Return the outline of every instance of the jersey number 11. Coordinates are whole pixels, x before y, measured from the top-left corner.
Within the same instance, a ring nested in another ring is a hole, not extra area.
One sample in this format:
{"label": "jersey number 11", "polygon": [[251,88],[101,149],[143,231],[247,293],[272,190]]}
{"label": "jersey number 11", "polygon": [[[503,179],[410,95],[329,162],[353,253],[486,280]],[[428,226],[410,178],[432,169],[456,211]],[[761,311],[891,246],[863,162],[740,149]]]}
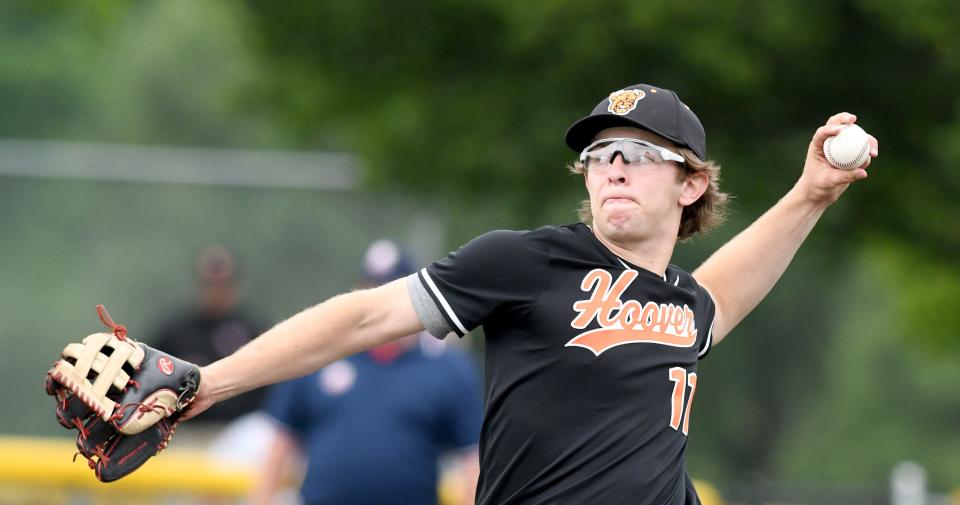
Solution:
{"label": "jersey number 11", "polygon": [[[670,427],[676,430],[680,429],[681,421],[683,422],[682,431],[684,435],[688,435],[689,419],[697,383],[697,374],[693,372],[688,373],[683,367],[674,367],[669,370],[669,380],[674,382],[671,403],[671,416]],[[689,385],[690,393],[687,399],[685,410],[684,405],[685,392]]]}

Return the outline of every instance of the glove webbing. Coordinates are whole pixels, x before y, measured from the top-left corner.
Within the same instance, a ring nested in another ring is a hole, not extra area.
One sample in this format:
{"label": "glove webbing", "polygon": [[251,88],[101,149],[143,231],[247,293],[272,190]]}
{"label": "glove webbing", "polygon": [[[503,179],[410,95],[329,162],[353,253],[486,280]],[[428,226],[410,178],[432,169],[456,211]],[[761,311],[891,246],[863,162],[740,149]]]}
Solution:
{"label": "glove webbing", "polygon": [[[99,333],[85,337],[82,344],[75,343],[67,345],[62,354],[63,360],[58,361],[51,372],[54,379],[64,385],[84,403],[97,413],[104,421],[109,421],[114,414],[116,403],[107,397],[111,387],[121,392],[130,382],[130,375],[122,369],[126,363],[134,370],[139,369],[144,357],[143,349],[126,338],[126,329],[112,320],[103,305],[97,305],[97,311],[103,323],[113,330],[113,334]],[[91,383],[91,374],[96,374],[96,379]]]}

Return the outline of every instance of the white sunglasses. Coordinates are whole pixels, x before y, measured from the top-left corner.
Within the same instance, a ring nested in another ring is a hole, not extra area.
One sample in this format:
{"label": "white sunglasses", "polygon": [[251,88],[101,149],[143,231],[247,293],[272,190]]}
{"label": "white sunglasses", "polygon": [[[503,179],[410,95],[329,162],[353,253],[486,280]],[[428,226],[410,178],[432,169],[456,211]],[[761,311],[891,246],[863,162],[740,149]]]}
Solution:
{"label": "white sunglasses", "polygon": [[643,163],[660,163],[666,161],[674,161],[682,164],[686,161],[683,157],[665,148],[642,140],[631,138],[607,138],[596,141],[589,145],[581,152],[579,160],[583,163],[591,162],[610,163],[617,152],[621,153],[625,162],[630,163],[636,162]]}

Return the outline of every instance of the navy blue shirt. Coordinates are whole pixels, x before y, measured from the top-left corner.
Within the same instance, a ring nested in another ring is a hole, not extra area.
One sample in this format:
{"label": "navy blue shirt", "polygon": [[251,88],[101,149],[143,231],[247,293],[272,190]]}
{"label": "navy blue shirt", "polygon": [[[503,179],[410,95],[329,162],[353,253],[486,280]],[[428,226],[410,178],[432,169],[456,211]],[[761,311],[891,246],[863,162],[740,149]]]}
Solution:
{"label": "navy blue shirt", "polygon": [[377,361],[368,353],[362,353],[331,364],[318,372],[275,386],[269,391],[266,411],[299,438],[308,460],[306,473],[301,492],[306,505],[392,504],[413,505],[437,503],[438,458],[444,450],[464,448],[477,444],[482,416],[480,384],[472,358],[431,338],[386,363]]}

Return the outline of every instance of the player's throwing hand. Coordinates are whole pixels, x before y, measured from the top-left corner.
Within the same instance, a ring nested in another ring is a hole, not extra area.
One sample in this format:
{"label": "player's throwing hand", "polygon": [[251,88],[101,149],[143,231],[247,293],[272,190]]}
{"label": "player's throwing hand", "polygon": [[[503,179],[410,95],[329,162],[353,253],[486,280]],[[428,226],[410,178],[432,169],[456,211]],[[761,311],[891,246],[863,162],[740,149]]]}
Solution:
{"label": "player's throwing hand", "polygon": [[842,112],[829,118],[826,124],[817,129],[809,145],[802,175],[797,184],[798,188],[804,191],[808,198],[825,206],[829,205],[836,201],[851,183],[864,179],[868,176],[866,170],[872,159],[878,156],[878,140],[874,137],[868,134],[870,145],[870,155],[865,164],[852,170],[838,170],[831,165],[824,154],[824,144],[827,139],[836,135],[846,127],[855,123],[858,118],[854,115],[846,112]]}

